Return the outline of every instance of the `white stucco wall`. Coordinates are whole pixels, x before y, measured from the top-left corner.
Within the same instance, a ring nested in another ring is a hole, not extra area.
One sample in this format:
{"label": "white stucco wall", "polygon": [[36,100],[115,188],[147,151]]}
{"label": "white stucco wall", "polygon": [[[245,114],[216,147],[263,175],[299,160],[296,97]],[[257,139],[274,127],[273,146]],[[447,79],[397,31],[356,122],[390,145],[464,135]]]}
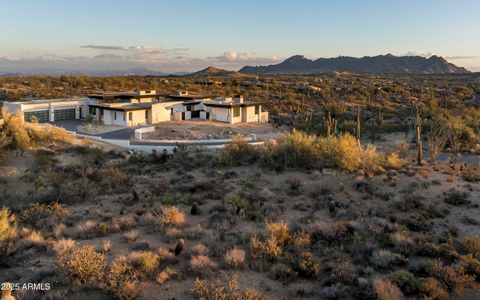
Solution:
{"label": "white stucco wall", "polygon": [[232,109],[228,108],[220,107],[211,107],[210,116],[211,120],[216,121],[230,123],[231,121]]}
{"label": "white stucco wall", "polygon": [[[146,124],[145,114],[145,110],[137,110],[135,111],[131,111],[127,112],[127,114],[126,118],[128,126],[131,126],[142,125]],[[132,119],[130,122],[129,118],[129,114],[132,114]]]}
{"label": "white stucco wall", "polygon": [[[120,111],[108,110],[104,110],[104,124],[107,125],[127,126],[126,119],[124,119],[125,115],[125,112]],[[116,117],[115,119],[115,115],[116,113]]]}

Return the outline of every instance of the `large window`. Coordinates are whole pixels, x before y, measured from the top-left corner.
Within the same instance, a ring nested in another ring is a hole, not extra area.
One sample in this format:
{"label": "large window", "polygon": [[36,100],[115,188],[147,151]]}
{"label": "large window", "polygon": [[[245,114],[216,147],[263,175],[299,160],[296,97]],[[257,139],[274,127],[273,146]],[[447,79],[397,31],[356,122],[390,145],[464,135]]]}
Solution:
{"label": "large window", "polygon": [[117,113],[118,112],[114,111],[114,120],[117,120]]}
{"label": "large window", "polygon": [[131,112],[129,112],[129,121],[132,121],[133,117],[133,113]]}
{"label": "large window", "polygon": [[255,115],[258,115],[259,113],[259,105],[256,105],[255,108]]}
{"label": "large window", "polygon": [[240,107],[236,106],[238,107],[234,107],[233,110],[233,117],[240,117]]}

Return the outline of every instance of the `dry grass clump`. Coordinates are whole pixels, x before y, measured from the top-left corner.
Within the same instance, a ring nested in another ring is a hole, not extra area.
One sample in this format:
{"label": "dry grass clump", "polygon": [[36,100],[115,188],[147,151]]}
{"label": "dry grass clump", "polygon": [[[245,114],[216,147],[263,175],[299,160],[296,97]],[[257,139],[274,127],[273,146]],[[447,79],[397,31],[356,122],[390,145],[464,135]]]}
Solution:
{"label": "dry grass clump", "polygon": [[110,166],[102,169],[101,174],[102,181],[111,189],[109,190],[120,192],[126,190],[130,185],[130,175],[117,167],[113,166]]}
{"label": "dry grass clump", "polygon": [[407,164],[409,162],[405,159],[400,157],[398,153],[394,152],[387,154],[384,164],[385,162],[385,168],[388,169],[397,170],[401,168]]}
{"label": "dry grass clump", "polygon": [[131,229],[135,227],[136,227],[135,217],[131,214],[126,214],[128,215],[123,215],[112,219],[112,230],[118,231],[122,231]]}
{"label": "dry grass clump", "polygon": [[198,278],[194,281],[195,287],[193,290],[194,294],[200,299],[218,299],[241,300],[268,300],[272,298],[261,294],[257,291],[249,288],[245,289],[241,289],[238,283],[238,275],[234,274],[223,274],[223,276],[215,278],[213,281],[202,280]]}
{"label": "dry grass clump", "polygon": [[16,240],[18,236],[16,225],[16,219],[14,214],[12,214],[8,208],[1,208],[0,211],[0,263],[10,254],[13,249]]}
{"label": "dry grass clump", "polygon": [[190,251],[192,255],[208,255],[208,248],[205,244],[201,243],[196,243],[198,244],[193,245]]}
{"label": "dry grass clump", "polygon": [[39,221],[45,219],[49,218],[60,219],[68,214],[68,210],[57,201],[49,204],[37,203],[33,203],[27,208],[23,210],[20,216],[21,220],[31,226],[38,227],[39,225]]}
{"label": "dry grass clump", "polygon": [[399,300],[403,299],[403,295],[399,288],[393,283],[389,280],[384,278],[374,277],[373,280],[373,284],[374,290],[379,300]]}
{"label": "dry grass clump", "polygon": [[77,244],[75,240],[71,239],[62,239],[53,243],[53,250],[58,253],[68,253],[73,251],[73,249],[77,247]]}
{"label": "dry grass clump", "polygon": [[144,274],[148,275],[152,275],[157,272],[160,257],[157,253],[150,251],[134,251],[128,256],[128,260],[131,265],[138,270]]}
{"label": "dry grass clump", "polygon": [[2,125],[0,125],[0,135],[2,146],[23,151],[28,149],[31,145],[31,141],[24,124],[21,113],[19,112],[13,115],[5,111],[7,110],[2,110],[2,114],[4,118],[4,121]]}
{"label": "dry grass clump", "polygon": [[18,242],[16,248],[19,249],[26,249],[34,247],[40,249],[46,249],[47,247],[47,243],[45,239],[40,232],[36,231],[32,231],[28,230],[28,234],[26,231],[25,236],[25,237]]}
{"label": "dry grass clump", "polygon": [[94,250],[94,246],[85,246],[80,248],[76,247],[71,248],[66,251],[57,252],[58,261],[58,265],[61,271],[73,282],[77,284],[96,284],[101,280],[102,280],[105,273],[105,267],[106,255],[99,253]]}
{"label": "dry grass clump", "polygon": [[250,247],[251,253],[253,258],[265,258],[271,260],[276,258],[282,255],[286,243],[290,236],[288,232],[288,228],[286,222],[272,222],[268,221],[264,223],[266,228],[268,235],[263,241],[257,234],[253,234],[250,240]]}
{"label": "dry grass clump", "polygon": [[179,276],[180,274],[179,272],[169,267],[167,267],[159,273],[156,277],[155,280],[158,284],[162,285],[163,284],[168,280]]}
{"label": "dry grass clump", "polygon": [[45,146],[46,144],[53,145],[62,145],[67,143],[71,141],[73,137],[65,129],[54,126],[47,124],[42,125],[29,123],[26,127],[29,136],[32,142],[36,145],[41,146]]}
{"label": "dry grass clump", "polygon": [[190,266],[194,272],[200,275],[205,275],[210,273],[218,268],[218,265],[207,256],[205,255],[197,255],[192,257],[190,261]]}
{"label": "dry grass clump", "polygon": [[138,279],[137,270],[128,263],[126,257],[121,256],[114,259],[110,265],[107,273],[105,277],[105,282],[103,288],[113,294],[116,298],[121,299],[136,299],[141,295],[142,291],[142,285]]}
{"label": "dry grass clump", "polygon": [[243,268],[245,261],[245,255],[246,255],[245,251],[240,249],[234,248],[235,249],[228,250],[225,254],[224,258],[228,265],[233,268],[238,269],[239,269]]}

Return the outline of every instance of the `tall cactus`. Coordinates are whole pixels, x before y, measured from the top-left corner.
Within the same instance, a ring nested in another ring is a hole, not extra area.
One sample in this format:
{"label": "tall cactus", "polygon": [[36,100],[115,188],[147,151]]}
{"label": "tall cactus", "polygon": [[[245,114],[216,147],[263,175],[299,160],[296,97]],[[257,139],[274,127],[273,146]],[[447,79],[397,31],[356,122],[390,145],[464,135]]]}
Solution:
{"label": "tall cactus", "polygon": [[[330,111],[326,111],[326,117],[324,117],[324,122],[326,130],[326,136],[331,136],[331,135],[336,133],[337,127],[337,120],[331,117],[331,113]],[[333,132],[332,134],[332,130],[333,128]]]}
{"label": "tall cactus", "polygon": [[361,151],[361,129],[360,108],[361,107],[357,106],[357,110],[356,125],[356,130],[355,134],[356,134],[357,143]]}
{"label": "tall cactus", "polygon": [[422,123],[422,119],[419,113],[418,108],[416,108],[415,127],[416,125],[417,133],[417,163],[420,167],[422,165],[423,151],[422,146],[421,131]]}

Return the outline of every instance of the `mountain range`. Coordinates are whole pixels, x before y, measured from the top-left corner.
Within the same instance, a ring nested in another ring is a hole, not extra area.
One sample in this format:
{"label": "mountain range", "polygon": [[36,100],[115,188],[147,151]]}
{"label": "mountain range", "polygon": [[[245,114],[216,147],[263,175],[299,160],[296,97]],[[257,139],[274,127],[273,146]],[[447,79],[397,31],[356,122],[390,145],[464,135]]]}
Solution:
{"label": "mountain range", "polygon": [[428,58],[420,56],[395,56],[391,54],[381,55],[371,57],[367,56],[359,58],[353,57],[341,56],[334,58],[321,58],[314,60],[309,59],[302,55],[296,55],[289,58],[278,64],[265,66],[244,66],[239,72],[246,74],[304,74],[323,73],[336,71],[341,72],[364,73],[387,74],[433,74],[456,73],[468,73],[468,70],[450,63],[443,58],[435,55]]}

